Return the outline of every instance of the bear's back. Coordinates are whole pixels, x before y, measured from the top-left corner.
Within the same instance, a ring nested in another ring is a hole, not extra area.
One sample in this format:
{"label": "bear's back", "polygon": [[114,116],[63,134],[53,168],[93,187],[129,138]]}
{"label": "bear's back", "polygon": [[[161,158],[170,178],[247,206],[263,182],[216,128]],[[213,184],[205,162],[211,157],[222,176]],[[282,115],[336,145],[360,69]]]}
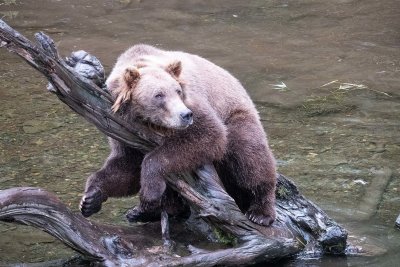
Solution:
{"label": "bear's back", "polygon": [[182,71],[181,78],[186,84],[186,91],[189,97],[199,101],[206,100],[210,105],[219,115],[225,122],[231,115],[240,111],[245,111],[248,113],[253,113],[253,115],[258,116],[257,112],[252,101],[240,82],[227,71],[211,62],[199,56],[182,52],[166,52],[172,55],[172,57],[181,61],[182,63]]}

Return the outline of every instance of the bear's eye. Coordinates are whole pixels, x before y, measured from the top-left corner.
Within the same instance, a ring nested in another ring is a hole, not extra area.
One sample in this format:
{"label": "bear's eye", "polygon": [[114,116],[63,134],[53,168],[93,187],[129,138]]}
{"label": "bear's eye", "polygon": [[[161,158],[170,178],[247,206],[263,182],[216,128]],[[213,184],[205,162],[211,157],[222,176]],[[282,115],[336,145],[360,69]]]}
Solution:
{"label": "bear's eye", "polygon": [[156,99],[162,99],[165,95],[162,93],[157,93],[155,96]]}
{"label": "bear's eye", "polygon": [[177,89],[176,91],[178,95],[182,95],[182,90],[181,89]]}

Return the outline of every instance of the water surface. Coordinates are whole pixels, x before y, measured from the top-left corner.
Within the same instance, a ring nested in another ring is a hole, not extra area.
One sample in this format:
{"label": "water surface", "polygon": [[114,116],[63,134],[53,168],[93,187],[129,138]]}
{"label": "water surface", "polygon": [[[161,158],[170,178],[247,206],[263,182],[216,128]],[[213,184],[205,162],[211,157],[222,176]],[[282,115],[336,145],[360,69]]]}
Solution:
{"label": "water surface", "polygon": [[[53,38],[64,56],[73,50],[84,49],[97,56],[109,72],[119,53],[135,43],[148,43],[164,49],[181,50],[201,55],[230,71],[244,84],[257,105],[279,164],[279,171],[293,178],[303,193],[345,226],[363,244],[373,244],[384,252],[370,257],[307,259],[283,262],[281,266],[399,266],[400,232],[393,227],[394,221],[400,211],[400,134],[400,63],[399,2],[395,0],[269,1],[137,1],[133,0],[115,1],[0,0],[0,17],[30,38],[36,31],[44,31]],[[108,152],[106,138],[91,125],[73,113],[45,89],[46,80],[20,59],[2,49],[0,56],[0,189],[18,186],[39,186],[55,193],[76,212],[86,177],[101,166]],[[0,263],[37,262],[66,257],[75,254],[53,238],[32,228],[0,223]],[[138,199],[128,198],[107,201],[102,211],[92,218],[100,221],[125,224],[123,213]]]}

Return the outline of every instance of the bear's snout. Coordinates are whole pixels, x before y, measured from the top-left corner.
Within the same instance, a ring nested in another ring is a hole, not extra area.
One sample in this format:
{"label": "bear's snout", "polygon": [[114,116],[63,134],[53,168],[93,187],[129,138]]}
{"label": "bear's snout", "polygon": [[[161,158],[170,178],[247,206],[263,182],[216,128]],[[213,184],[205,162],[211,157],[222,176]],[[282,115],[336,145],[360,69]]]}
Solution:
{"label": "bear's snout", "polygon": [[187,111],[183,112],[180,113],[180,118],[182,122],[183,125],[187,127],[188,126],[192,124],[193,122],[193,113],[192,111],[188,109]]}

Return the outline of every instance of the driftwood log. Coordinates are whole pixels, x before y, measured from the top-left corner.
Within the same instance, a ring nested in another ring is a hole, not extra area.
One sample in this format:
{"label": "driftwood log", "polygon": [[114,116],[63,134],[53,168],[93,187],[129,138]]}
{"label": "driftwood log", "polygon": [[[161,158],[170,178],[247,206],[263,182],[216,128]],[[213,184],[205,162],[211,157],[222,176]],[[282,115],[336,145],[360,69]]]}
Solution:
{"label": "driftwood log", "polygon": [[[226,193],[212,164],[200,167],[196,172],[168,176],[167,181],[170,186],[185,198],[191,207],[195,220],[202,221],[204,225],[234,240],[231,247],[210,251],[189,246],[190,255],[176,255],[169,249],[158,251],[139,246],[142,239],[146,238],[146,234],[134,232],[135,227],[116,227],[101,225],[86,219],[80,214],[71,212],[56,196],[39,188],[13,188],[0,191],[0,220],[33,226],[48,233],[96,264],[106,266],[191,266],[244,265],[265,262],[291,256],[310,254],[316,255],[331,254],[344,255],[356,251],[347,244],[347,232],[315,205],[300,194],[294,184],[283,175],[278,175],[277,198],[277,221],[270,227],[263,227],[250,222],[241,212],[231,197]],[[97,59],[83,51],[72,53],[72,56],[64,60],[59,55],[53,41],[43,33],[36,33],[36,44],[30,41],[0,19],[0,44],[11,52],[18,55],[47,78],[50,83],[49,90],[72,109],[92,123],[101,131],[109,136],[145,152],[151,151],[157,145],[157,136],[144,136],[140,134],[141,124],[131,125],[110,111],[114,100],[104,87],[104,70]],[[165,244],[170,244],[168,216],[162,213],[160,241],[162,237]]]}

